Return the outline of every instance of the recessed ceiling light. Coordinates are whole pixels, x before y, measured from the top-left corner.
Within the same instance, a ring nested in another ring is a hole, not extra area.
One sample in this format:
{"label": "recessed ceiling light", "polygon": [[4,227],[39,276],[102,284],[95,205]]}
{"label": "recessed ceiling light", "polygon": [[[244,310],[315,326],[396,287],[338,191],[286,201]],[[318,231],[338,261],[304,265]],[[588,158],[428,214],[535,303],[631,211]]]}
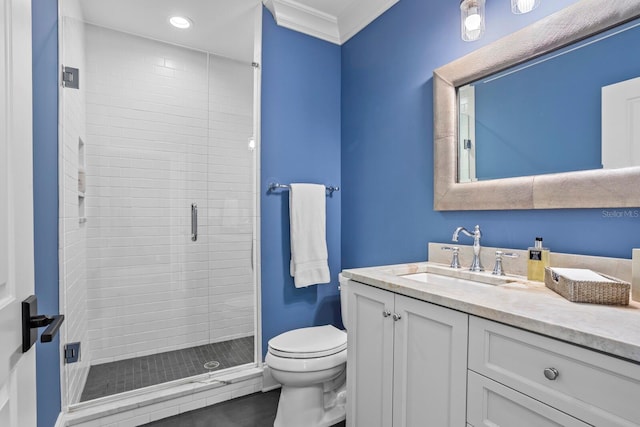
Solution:
{"label": "recessed ceiling light", "polygon": [[182,29],[186,29],[190,28],[192,24],[191,20],[185,17],[179,16],[174,16],[169,19],[170,24],[177,28]]}

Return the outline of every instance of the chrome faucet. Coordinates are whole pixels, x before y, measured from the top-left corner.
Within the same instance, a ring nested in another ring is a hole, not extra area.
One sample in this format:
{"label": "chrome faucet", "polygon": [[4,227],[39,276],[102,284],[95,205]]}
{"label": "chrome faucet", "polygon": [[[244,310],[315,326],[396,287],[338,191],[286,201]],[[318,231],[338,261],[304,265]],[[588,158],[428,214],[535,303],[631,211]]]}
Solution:
{"label": "chrome faucet", "polygon": [[458,237],[461,232],[466,235],[474,238],[473,248],[474,256],[469,270],[478,272],[480,271],[484,271],[484,268],[481,263],[480,258],[480,252],[481,248],[480,244],[480,240],[482,236],[479,225],[476,225],[473,233],[469,232],[466,228],[462,227],[457,227],[453,234],[452,239],[453,242],[458,242]]}

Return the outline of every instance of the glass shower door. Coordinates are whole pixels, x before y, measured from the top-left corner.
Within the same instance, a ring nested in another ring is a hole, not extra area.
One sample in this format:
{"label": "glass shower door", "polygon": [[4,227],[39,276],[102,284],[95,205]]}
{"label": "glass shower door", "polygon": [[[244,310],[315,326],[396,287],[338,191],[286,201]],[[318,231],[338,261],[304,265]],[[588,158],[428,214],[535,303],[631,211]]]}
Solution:
{"label": "glass shower door", "polygon": [[61,200],[60,207],[61,299],[68,320],[61,336],[65,343],[80,343],[80,359],[65,365],[65,406],[222,370],[245,364],[254,364],[255,284],[252,261],[255,217],[255,154],[246,148],[253,131],[253,69],[249,64],[87,23],[65,15],[62,21],[61,63],[79,71],[79,88],[61,88]]}

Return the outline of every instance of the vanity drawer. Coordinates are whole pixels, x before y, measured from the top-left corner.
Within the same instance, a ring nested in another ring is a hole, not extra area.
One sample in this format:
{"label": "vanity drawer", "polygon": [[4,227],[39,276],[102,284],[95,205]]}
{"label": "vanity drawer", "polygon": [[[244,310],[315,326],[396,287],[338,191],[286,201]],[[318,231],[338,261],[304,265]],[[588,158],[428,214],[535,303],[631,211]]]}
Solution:
{"label": "vanity drawer", "polygon": [[[540,335],[476,317],[471,315],[469,327],[469,356],[468,365],[470,369],[588,423],[598,426],[640,426],[640,406],[638,398],[640,394],[640,365]],[[544,369],[552,379],[557,372],[555,380],[546,378]]]}
{"label": "vanity drawer", "polygon": [[588,427],[589,425],[549,406],[513,390],[490,379],[469,370],[468,377],[467,422],[474,427],[556,427],[560,426],[569,427]]}

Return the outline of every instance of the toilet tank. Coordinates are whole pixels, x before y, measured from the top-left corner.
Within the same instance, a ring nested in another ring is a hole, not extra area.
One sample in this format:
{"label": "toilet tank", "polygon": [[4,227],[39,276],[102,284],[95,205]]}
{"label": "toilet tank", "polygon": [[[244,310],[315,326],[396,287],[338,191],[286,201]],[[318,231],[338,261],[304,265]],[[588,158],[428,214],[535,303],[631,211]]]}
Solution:
{"label": "toilet tank", "polygon": [[340,297],[341,309],[342,321],[344,326],[348,331],[347,320],[347,293],[348,283],[349,279],[346,278],[339,274],[339,283]]}

